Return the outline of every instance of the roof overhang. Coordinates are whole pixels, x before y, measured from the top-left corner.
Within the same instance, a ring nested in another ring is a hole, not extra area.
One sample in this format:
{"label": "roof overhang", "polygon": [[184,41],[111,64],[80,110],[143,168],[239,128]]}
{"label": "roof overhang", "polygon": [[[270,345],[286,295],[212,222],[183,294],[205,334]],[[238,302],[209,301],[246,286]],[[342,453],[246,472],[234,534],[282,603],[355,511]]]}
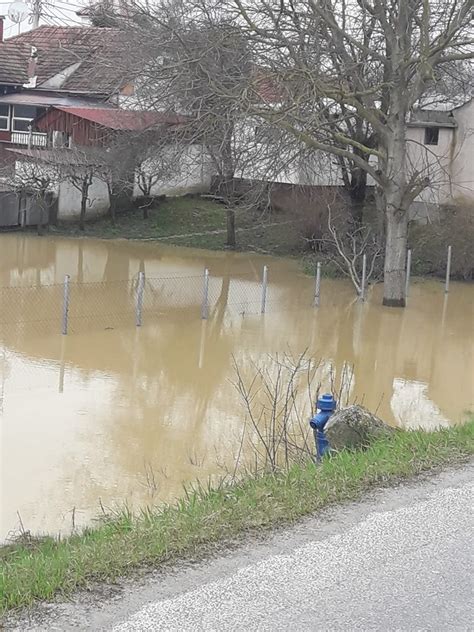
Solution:
{"label": "roof overhang", "polygon": [[458,127],[457,121],[447,122],[440,122],[429,120],[424,121],[422,120],[418,120],[416,121],[411,121],[407,123],[407,127],[414,128],[424,128],[428,127],[435,128],[440,128],[453,129]]}
{"label": "roof overhang", "polygon": [[89,100],[79,97],[68,96],[67,94],[61,95],[55,95],[24,91],[0,96],[0,104],[9,104],[28,105],[42,107],[60,106],[67,107],[81,107],[114,108],[113,105],[100,101]]}

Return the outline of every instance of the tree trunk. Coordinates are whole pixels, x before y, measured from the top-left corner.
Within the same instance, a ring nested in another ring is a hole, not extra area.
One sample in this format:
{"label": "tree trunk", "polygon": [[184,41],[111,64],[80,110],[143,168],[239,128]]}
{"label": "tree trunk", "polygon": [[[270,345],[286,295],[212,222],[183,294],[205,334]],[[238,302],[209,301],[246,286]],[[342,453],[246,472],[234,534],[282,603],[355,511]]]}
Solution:
{"label": "tree trunk", "polygon": [[39,210],[39,218],[37,226],[37,232],[38,236],[42,236],[43,234],[43,207],[44,199],[41,199],[39,205],[40,209]]}
{"label": "tree trunk", "polygon": [[87,194],[86,192],[85,196],[83,192],[81,199],[81,207],[80,214],[79,227],[81,231],[85,231],[85,219],[87,204]]}
{"label": "tree trunk", "polygon": [[145,195],[143,198],[143,202],[142,209],[143,219],[146,220],[149,218],[149,210],[152,203],[152,199],[149,195]]}
{"label": "tree trunk", "polygon": [[112,226],[115,226],[116,222],[116,207],[117,201],[115,196],[111,196],[110,199],[110,214],[111,222]]}
{"label": "tree trunk", "polygon": [[356,225],[360,226],[363,221],[363,212],[366,199],[367,183],[367,172],[355,166],[351,171],[349,190],[349,192],[351,203],[351,215]]}
{"label": "tree trunk", "polygon": [[231,208],[226,208],[226,216],[227,234],[226,245],[230,247],[235,248],[236,244],[235,216],[235,210]]}
{"label": "tree trunk", "polygon": [[221,151],[224,195],[226,202],[226,217],[227,235],[226,244],[228,247],[235,248],[236,244],[235,215],[235,188],[234,177],[235,173],[234,164],[233,144],[232,140],[234,131],[232,122],[224,127],[223,140]]}
{"label": "tree trunk", "polygon": [[405,291],[405,284],[408,220],[408,214],[407,210],[401,209],[395,209],[389,204],[387,204],[386,217],[386,242],[384,272],[384,290],[383,305],[390,307],[405,307],[406,302]]}
{"label": "tree trunk", "polygon": [[109,205],[109,212],[112,226],[115,226],[116,222],[116,213],[118,197],[115,192],[113,185],[109,184],[108,183]]}
{"label": "tree trunk", "polygon": [[[391,118],[386,122],[392,133],[386,140],[386,160],[383,165],[385,180],[383,195],[384,211],[386,226],[386,240],[384,270],[384,288],[383,305],[390,307],[405,307],[406,302],[405,293],[405,276],[408,222],[408,209],[409,205],[407,194],[409,185],[407,179],[406,163],[407,159],[406,126],[407,105],[405,93],[401,89],[392,91]],[[406,86],[404,76],[400,80],[400,86]]]}

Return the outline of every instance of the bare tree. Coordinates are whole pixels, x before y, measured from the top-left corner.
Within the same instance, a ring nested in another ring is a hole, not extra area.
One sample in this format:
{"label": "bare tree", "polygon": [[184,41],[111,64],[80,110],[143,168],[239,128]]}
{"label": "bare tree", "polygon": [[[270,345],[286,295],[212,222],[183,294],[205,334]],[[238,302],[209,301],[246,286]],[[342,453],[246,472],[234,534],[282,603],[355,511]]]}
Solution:
{"label": "bare tree", "polygon": [[[155,79],[143,82],[153,89],[155,101],[162,107],[168,96],[171,106],[184,108],[214,137],[210,147],[217,150],[225,185],[236,170],[231,138],[235,137],[236,122],[244,119],[265,121],[308,150],[332,155],[339,162],[344,182],[354,200],[361,205],[368,177],[375,186],[377,204],[385,231],[384,304],[388,306],[404,306],[406,252],[409,209],[413,202],[431,183],[430,164],[409,160],[408,153],[407,125],[412,111],[452,66],[473,59],[472,0],[268,0],[264,2],[248,0],[191,0],[187,3],[161,0],[151,12],[146,10],[146,29],[140,21],[140,37],[145,43],[139,50],[148,50],[143,76]],[[261,73],[273,87],[271,99],[262,89]],[[233,212],[229,209],[229,242],[232,243]]]}
{"label": "bare tree", "polygon": [[[239,95],[248,83],[251,70],[247,44],[240,35],[240,30],[228,22],[222,22],[218,16],[208,13],[205,20],[199,23],[182,15],[176,17],[176,6],[168,3],[159,7],[151,16],[151,26],[147,26],[147,58],[161,61],[144,67],[149,96],[152,87],[151,97],[157,109],[171,107],[189,115],[192,120],[187,129],[187,143],[198,142],[205,147],[217,176],[217,193],[223,200],[226,208],[227,226],[227,245],[233,248],[236,244],[234,175],[238,166],[238,151],[235,145],[234,131],[239,115]],[[226,86],[232,98],[214,89],[214,81]]]}
{"label": "bare tree", "polygon": [[[409,207],[418,195],[430,184],[429,175],[424,169],[410,168],[407,162],[407,124],[411,110],[433,84],[437,72],[446,65],[473,57],[473,40],[470,25],[472,10],[472,0],[447,0],[432,2],[413,0],[356,0],[349,2],[338,0],[272,0],[258,4],[251,0],[226,0],[223,4],[228,13],[243,24],[253,52],[279,87],[281,98],[278,107],[268,107],[252,98],[248,92],[242,95],[247,110],[282,128],[308,147],[338,156],[370,176],[376,186],[379,207],[385,218],[386,238],[383,303],[388,306],[404,306],[405,266]],[[369,140],[345,133],[341,121],[360,121],[370,132]],[[217,88],[225,94],[225,85]]]}
{"label": "bare tree", "polygon": [[6,182],[10,188],[16,192],[19,197],[26,196],[35,201],[39,214],[37,229],[40,236],[43,232],[44,223],[48,220],[48,213],[51,201],[51,197],[59,181],[59,175],[58,170],[53,167],[31,160],[25,160],[18,163],[17,167],[10,172]]}
{"label": "bare tree", "polygon": [[253,461],[254,473],[261,471],[276,471],[280,469],[289,469],[295,462],[308,460],[313,451],[313,443],[309,428],[308,420],[312,416],[313,408],[321,386],[318,382],[320,363],[309,356],[306,351],[296,356],[290,352],[264,358],[257,363],[250,360],[250,379],[245,379],[242,369],[234,358],[234,369],[236,377],[234,385],[239,395],[245,416],[247,438],[243,438],[243,443],[248,444]]}
{"label": "bare tree", "polygon": [[[251,81],[252,67],[246,40],[242,37],[241,29],[212,9],[201,14],[201,20],[196,20],[191,7],[190,11],[183,11],[178,2],[167,1],[159,3],[155,9],[148,9],[148,20],[145,26],[132,19],[128,22],[129,35],[135,49],[139,51],[137,88],[135,98],[142,107],[160,111],[173,110],[187,115],[188,123],[182,125],[181,146],[184,153],[191,144],[201,145],[204,149],[206,161],[215,176],[213,192],[223,202],[226,212],[227,246],[236,246],[235,208],[254,208],[267,194],[266,181],[255,179],[252,190],[243,192],[236,187],[235,178],[256,162],[250,156],[250,146],[260,154],[263,150],[263,143],[247,136],[245,144],[240,142],[238,131],[243,125],[240,97]],[[145,188],[148,183],[140,171],[138,175]],[[227,93],[217,90],[218,85],[225,86]],[[267,164],[274,168],[275,158]],[[141,3],[134,3],[137,11]]]}
{"label": "bare tree", "polygon": [[365,283],[367,283],[380,272],[378,265],[382,254],[382,244],[378,235],[371,225],[344,221],[345,226],[341,229],[333,219],[329,208],[328,219],[328,233],[322,240],[326,245],[328,257],[341,271],[345,275],[349,277],[359,296],[363,294],[363,257],[366,256],[367,260]]}
{"label": "bare tree", "polygon": [[83,147],[72,147],[74,148],[52,150],[48,151],[48,160],[53,164],[58,166],[60,181],[69,183],[80,193],[80,204],[79,227],[81,231],[85,231],[85,222],[88,207],[92,204],[90,193],[95,179],[103,181],[105,173],[108,173],[108,167],[103,148]]}
{"label": "bare tree", "polygon": [[151,136],[147,138],[142,136],[135,145],[137,150],[132,150],[132,158],[135,162],[135,166],[134,170],[136,183],[141,195],[142,203],[143,219],[147,219],[149,215],[149,209],[153,200],[153,193],[160,183],[162,183],[175,177],[180,168],[180,152],[178,147],[169,140],[158,141]]}

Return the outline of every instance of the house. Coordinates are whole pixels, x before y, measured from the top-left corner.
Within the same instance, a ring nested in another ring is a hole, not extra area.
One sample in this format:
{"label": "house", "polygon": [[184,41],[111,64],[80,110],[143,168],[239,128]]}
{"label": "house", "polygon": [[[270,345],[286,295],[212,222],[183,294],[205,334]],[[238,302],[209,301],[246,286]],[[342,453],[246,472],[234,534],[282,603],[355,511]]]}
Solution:
{"label": "house", "polygon": [[[85,147],[103,147],[116,135],[155,133],[183,121],[180,117],[152,112],[129,111],[119,108],[134,91],[133,83],[124,68],[128,65],[129,52],[123,45],[123,32],[117,28],[42,26],[29,32],[0,42],[0,161],[15,164],[17,175],[22,176],[35,164],[51,171],[60,149],[79,149],[83,155]],[[183,160],[164,181],[156,175],[157,160],[149,156],[142,167],[142,175],[150,185],[149,195],[177,195],[197,191],[209,190],[210,176],[206,171],[200,145],[193,145],[182,152]],[[54,193],[58,198],[58,215],[60,219],[75,218],[80,212],[80,192],[75,188],[59,182],[56,170]],[[91,215],[105,213],[110,205],[106,178],[94,179],[88,204]],[[69,155],[74,162],[73,153],[60,152],[61,172],[65,170],[65,161]],[[135,182],[132,187],[137,198],[141,193],[139,183]],[[42,155],[37,149],[46,151]]]}
{"label": "house", "polygon": [[[442,109],[438,106],[420,107],[412,112],[407,130],[408,152],[407,168],[408,174],[416,170],[427,179],[428,185],[416,199],[410,210],[411,220],[426,221],[437,217],[440,205],[445,205],[461,199],[474,201],[474,99],[470,98],[459,104],[452,104]],[[285,149],[278,152],[270,149],[265,156],[264,143],[259,143],[259,136],[273,133],[269,125],[250,119],[239,126],[238,144],[250,148],[250,155],[240,162],[242,166],[237,176],[243,181],[266,180],[272,182],[272,198],[284,200],[286,207],[301,208],[302,204],[310,204],[320,194],[321,188],[340,188],[344,186],[343,173],[336,157],[320,151],[298,153],[296,145],[292,157],[291,149],[286,148],[289,157],[285,160]],[[374,183],[370,175],[367,179],[367,186],[372,187]]]}
{"label": "house", "polygon": [[121,33],[118,29],[106,28],[41,26],[36,29],[5,40],[0,40],[0,143],[3,149],[7,146],[46,146],[46,136],[41,133],[29,133],[29,124],[51,106],[104,107],[115,107],[114,101],[122,91],[128,92],[130,88],[117,57],[120,51]]}
{"label": "house", "polygon": [[[105,146],[116,135],[158,133],[184,122],[182,118],[139,109],[147,102],[140,93],[140,71],[143,67],[144,59],[133,59],[133,53],[124,44],[122,29],[113,27],[43,27],[0,42],[0,157],[17,163],[33,161],[50,164],[54,154],[42,155],[19,149],[68,149]],[[414,112],[408,126],[409,167],[426,174],[430,184],[413,204],[413,217],[426,219],[437,205],[461,197],[474,198],[473,158],[474,144],[473,128],[474,104],[471,100],[458,107],[440,111],[424,107]],[[288,208],[300,208],[304,197],[310,206],[322,188],[343,188],[344,180],[340,164],[335,157],[321,152],[297,151],[299,147],[278,146],[278,134],[270,144],[267,139],[276,131],[262,120],[245,119],[235,126],[234,148],[236,152],[235,177],[242,182],[257,181],[268,183]],[[210,159],[202,145],[195,139],[179,149],[180,161],[164,174],[163,157],[171,164],[169,152],[179,153],[170,146],[164,154],[144,158],[140,175],[134,179],[134,197],[148,197],[210,191],[213,172]],[[274,83],[260,70],[255,79],[255,91],[263,101],[271,106],[277,105],[281,97]],[[67,194],[65,204],[59,203],[59,217],[76,217],[79,211],[75,194]],[[102,181],[91,204],[97,213],[105,212],[108,198]],[[155,107],[156,94],[151,94],[150,111]],[[139,186],[141,181],[146,181],[146,187]],[[135,71],[126,71],[135,65]]]}
{"label": "house", "polygon": [[474,203],[474,97],[458,105],[452,104],[445,108],[424,106],[414,112],[408,125],[409,157],[409,165],[425,174],[429,181],[429,185],[416,200],[413,206],[415,216],[420,213],[430,218],[440,204],[448,204],[453,201],[463,199]]}
{"label": "house", "polygon": [[48,188],[56,198],[58,218],[63,220],[76,219],[80,216],[83,197],[82,184],[90,178],[87,193],[87,217],[106,214],[110,207],[110,194],[116,177],[120,180],[119,187],[122,191],[124,182],[132,182],[130,194],[123,202],[130,204],[130,198],[153,197],[160,195],[177,196],[189,193],[200,193],[209,191],[212,176],[200,145],[195,143],[187,143],[177,148],[176,134],[187,121],[187,117],[156,112],[97,107],[70,107],[56,106],[49,109],[32,122],[32,129],[46,138],[45,146],[40,148],[24,148],[12,147],[7,150],[16,160],[15,168],[18,181],[27,184],[47,174]]}

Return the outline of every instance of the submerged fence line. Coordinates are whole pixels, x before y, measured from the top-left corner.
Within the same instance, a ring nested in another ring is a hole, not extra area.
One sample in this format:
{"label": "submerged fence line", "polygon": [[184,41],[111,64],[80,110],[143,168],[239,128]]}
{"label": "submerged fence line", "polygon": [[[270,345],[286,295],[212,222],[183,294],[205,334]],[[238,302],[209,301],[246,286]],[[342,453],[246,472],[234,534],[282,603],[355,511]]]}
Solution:
{"label": "submerged fence line", "polygon": [[[308,292],[296,296],[287,292],[287,286],[269,282],[270,273],[268,265],[264,265],[261,271],[227,275],[218,274],[214,277],[206,267],[201,275],[147,277],[142,270],[132,279],[88,282],[72,281],[70,275],[65,275],[63,283],[0,287],[0,326],[25,326],[25,332],[35,324],[53,332],[65,335],[81,330],[81,324],[87,324],[88,329],[113,328],[116,324],[140,327],[160,316],[186,310],[192,317],[208,320],[217,309],[221,313],[228,311],[241,315],[262,315],[273,312],[318,307],[325,302],[321,289],[322,263],[317,261],[313,285],[308,282]],[[367,261],[364,254],[359,295],[359,300],[366,301],[368,288]],[[449,292],[452,250],[449,245],[447,253],[445,292]],[[409,293],[412,252],[408,249],[405,288],[406,297]]]}
{"label": "submerged fence line", "polygon": [[81,329],[81,323],[85,323],[88,328],[112,328],[118,320],[127,325],[141,327],[159,316],[185,311],[194,317],[208,320],[216,309],[233,312],[242,315],[257,315],[272,311],[310,307],[313,296],[302,297],[297,303],[285,296],[285,288],[268,284],[269,268],[265,265],[259,273],[247,272],[241,274],[212,276],[210,270],[206,268],[201,275],[148,277],[141,271],[133,279],[89,282],[71,281],[70,275],[65,275],[63,283],[0,288],[0,325],[46,326],[49,330],[67,335]]}

